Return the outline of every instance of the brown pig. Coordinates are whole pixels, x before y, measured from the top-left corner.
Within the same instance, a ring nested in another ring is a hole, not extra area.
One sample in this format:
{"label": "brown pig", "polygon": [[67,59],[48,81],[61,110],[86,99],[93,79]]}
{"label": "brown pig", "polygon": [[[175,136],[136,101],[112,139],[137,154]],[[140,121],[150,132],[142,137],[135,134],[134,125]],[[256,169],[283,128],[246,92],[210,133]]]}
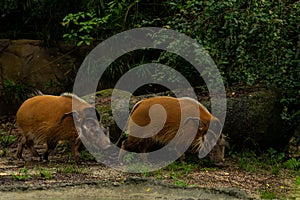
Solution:
{"label": "brown pig", "polygon": [[[69,141],[72,147],[72,151],[77,162],[80,158],[79,148],[81,143],[80,136],[86,135],[90,135],[90,138],[103,149],[109,148],[111,144],[108,136],[105,130],[102,126],[99,126],[100,117],[95,108],[74,94],[65,93],[59,96],[43,95],[35,96],[25,101],[18,110],[16,116],[16,122],[21,134],[21,138],[18,145],[17,154],[18,158],[22,159],[22,153],[25,146],[30,150],[33,155],[47,161],[48,159],[49,152],[54,149],[59,141]],[[46,150],[41,158],[33,144],[46,144]]]}
{"label": "brown pig", "polygon": [[[153,146],[157,144],[161,145],[166,145],[175,138],[176,134],[180,134],[175,142],[175,146],[186,145],[190,145],[189,150],[199,153],[200,150],[206,149],[211,150],[209,154],[210,157],[215,164],[221,164],[224,159],[224,148],[229,145],[225,140],[223,134],[221,134],[222,126],[219,120],[210,113],[202,104],[195,100],[187,97],[177,98],[162,96],[164,97],[155,97],[143,100],[137,103],[132,110],[127,124],[126,131],[129,135],[121,144],[121,149],[119,153],[119,160],[122,162],[125,151],[133,151],[142,153],[146,153],[152,150]],[[212,144],[210,149],[205,144]],[[205,142],[206,138],[212,141]],[[148,159],[142,156],[146,154],[141,154],[143,159]],[[212,130],[209,126],[215,127]],[[210,137],[206,137],[209,132]]]}

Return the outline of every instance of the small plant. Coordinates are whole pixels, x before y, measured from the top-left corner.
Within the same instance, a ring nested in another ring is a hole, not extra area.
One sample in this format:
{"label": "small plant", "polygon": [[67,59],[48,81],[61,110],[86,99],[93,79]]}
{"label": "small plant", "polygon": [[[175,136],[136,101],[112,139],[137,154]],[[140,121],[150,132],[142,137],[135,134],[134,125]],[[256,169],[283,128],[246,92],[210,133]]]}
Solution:
{"label": "small plant", "polygon": [[215,167],[205,167],[200,169],[202,170],[200,171],[217,171],[217,168]]}
{"label": "small plant", "polygon": [[40,172],[41,177],[44,177],[46,179],[51,179],[52,177],[52,173],[47,169],[42,169]]}
{"label": "small plant", "polygon": [[168,174],[168,176],[169,178],[177,180],[178,178],[178,174],[173,171],[170,171]]}
{"label": "small plant", "polygon": [[0,129],[0,144],[4,146],[9,146],[15,142],[16,138],[14,135],[10,134],[9,133],[9,128],[7,128],[5,127],[7,126],[2,124],[3,129]]}
{"label": "small plant", "polygon": [[181,187],[186,187],[187,185],[187,183],[185,181],[181,180],[176,180],[174,183],[174,185]]}
{"label": "small plant", "polygon": [[274,163],[278,163],[282,161],[285,156],[285,153],[284,152],[278,153],[277,150],[273,149],[274,148],[269,148],[267,151],[267,156],[270,157],[270,161]]}
{"label": "small plant", "polygon": [[244,170],[248,172],[255,172],[257,169],[257,165],[260,165],[260,163],[255,152],[249,150],[245,150],[245,151],[241,153],[240,157],[241,157],[238,162],[238,166],[239,168]]}
{"label": "small plant", "polygon": [[300,176],[297,176],[295,182],[295,186],[298,187],[300,186]]}
{"label": "small plant", "polygon": [[133,153],[126,153],[123,158],[124,163],[129,164],[130,162],[131,164],[134,159],[135,158],[135,154]]}
{"label": "small plant", "polygon": [[274,192],[270,191],[262,191],[260,195],[261,199],[276,199],[276,194]]}
{"label": "small plant", "polygon": [[16,174],[13,173],[12,176],[15,180],[22,181],[26,180],[32,177],[28,174],[28,170],[25,166],[24,168],[20,169],[18,173]]}
{"label": "small plant", "polygon": [[68,166],[59,167],[57,170],[58,173],[73,174],[80,174],[85,173],[85,169],[83,168],[79,168],[78,166],[74,165],[66,165]]}
{"label": "small plant", "polygon": [[15,180],[22,181],[26,180],[32,177],[28,175],[14,174],[12,174],[12,176]]}
{"label": "small plant", "polygon": [[248,172],[255,172],[256,170],[256,166],[254,165],[252,160],[246,157],[243,157],[239,160],[238,165],[239,168],[244,170]]}
{"label": "small plant", "polygon": [[141,162],[136,162],[133,164],[131,164],[127,166],[126,167],[128,171],[132,171],[135,172],[140,173],[145,177],[146,177],[150,176],[150,172],[149,172],[150,170],[148,166],[146,166]]}
{"label": "small plant", "polygon": [[240,158],[238,164],[239,168],[249,172],[254,172],[260,169],[268,170],[274,174],[278,174],[281,170],[283,161],[285,156],[285,152],[280,152],[280,153],[276,150],[272,148],[269,148],[266,152],[259,155],[252,151],[246,150],[239,156]]}
{"label": "small plant", "polygon": [[169,178],[170,178],[174,180],[174,184],[175,186],[186,187],[187,185],[187,183],[185,181],[181,180],[180,181],[180,177],[183,175],[179,172],[179,173],[172,171],[168,173]]}
{"label": "small plant", "polygon": [[283,152],[276,152],[278,151],[272,148],[269,148],[265,154],[263,154],[259,160],[261,164],[261,167],[272,172],[273,174],[277,174],[282,170],[280,170],[282,167],[282,163],[285,156],[285,153]]}
{"label": "small plant", "polygon": [[174,162],[172,163],[166,167],[166,169],[172,171],[172,172],[176,172],[184,175],[188,174],[189,172],[197,168],[198,166],[195,164],[190,164],[183,162]]}
{"label": "small plant", "polygon": [[94,156],[87,151],[88,150],[85,150],[81,151],[81,158],[82,158],[88,161],[94,161],[95,160]]}
{"label": "small plant", "polygon": [[155,179],[160,180],[164,179],[163,178],[162,171],[160,170],[154,172]]}
{"label": "small plant", "polygon": [[11,103],[13,102],[18,104],[28,98],[28,96],[34,92],[30,87],[22,83],[19,83],[9,79],[8,79],[3,82],[3,87],[0,91],[6,98],[5,97],[6,102]]}
{"label": "small plant", "polygon": [[300,161],[295,158],[291,158],[285,162],[284,161],[284,165],[283,163],[284,167],[289,168],[287,169],[295,170],[299,168],[300,168]]}
{"label": "small plant", "polygon": [[9,146],[15,142],[16,138],[14,135],[8,135],[10,136],[7,135],[1,138],[4,140],[6,146]]}
{"label": "small plant", "polygon": [[146,177],[144,178],[149,177],[151,176],[151,173],[147,170],[142,173],[143,177]]}

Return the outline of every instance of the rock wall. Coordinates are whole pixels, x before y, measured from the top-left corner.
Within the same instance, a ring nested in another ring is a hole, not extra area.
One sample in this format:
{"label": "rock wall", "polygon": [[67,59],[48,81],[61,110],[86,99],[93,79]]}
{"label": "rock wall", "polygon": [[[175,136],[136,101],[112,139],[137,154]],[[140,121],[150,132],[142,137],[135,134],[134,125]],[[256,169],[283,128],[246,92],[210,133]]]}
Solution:
{"label": "rock wall", "polygon": [[40,90],[45,93],[50,93],[61,92],[55,88],[49,87],[51,81],[54,82],[59,79],[63,80],[68,76],[68,72],[71,66],[75,64],[80,66],[81,60],[74,56],[68,55],[63,51],[70,50],[65,47],[60,48],[60,46],[53,48],[42,47],[40,40],[18,40],[0,39],[0,114],[13,114],[18,106],[6,101],[5,98],[3,88],[6,80],[12,81],[17,84],[24,85]]}
{"label": "rock wall", "polygon": [[40,48],[40,41],[32,40],[0,40],[0,60],[1,80],[2,82],[6,80],[13,80],[16,82],[27,84],[31,86],[37,87],[38,89],[42,89],[46,88],[42,85],[45,83],[45,79],[49,80],[55,78],[55,74],[61,76],[61,72],[58,71],[56,67],[52,64],[50,58],[46,54],[44,49]]}

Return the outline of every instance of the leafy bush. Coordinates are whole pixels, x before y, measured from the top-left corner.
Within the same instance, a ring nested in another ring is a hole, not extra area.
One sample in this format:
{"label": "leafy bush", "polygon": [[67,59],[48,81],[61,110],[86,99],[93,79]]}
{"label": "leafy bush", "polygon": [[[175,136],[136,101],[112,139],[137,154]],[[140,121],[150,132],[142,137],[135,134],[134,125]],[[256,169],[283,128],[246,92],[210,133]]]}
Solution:
{"label": "leafy bush", "polygon": [[[241,85],[253,85],[257,84],[278,88],[281,95],[281,103],[283,107],[282,118],[287,122],[286,126],[292,129],[300,123],[300,112],[299,108],[300,104],[300,51],[300,17],[300,2],[288,0],[280,1],[252,1],[240,0],[208,1],[190,0],[186,1],[176,0],[170,0],[159,2],[149,0],[144,2],[123,0],[95,1],[85,5],[86,9],[85,14],[94,13],[84,24],[78,24],[77,28],[69,28],[65,37],[78,37],[80,44],[84,42],[88,45],[92,39],[104,39],[114,34],[127,29],[144,26],[159,26],[179,31],[197,40],[209,53],[218,67],[223,77],[226,86]],[[173,67],[189,79],[192,85],[203,85],[203,81],[199,79],[200,75],[196,73],[194,68],[177,55],[162,52],[161,57],[151,57],[155,60]],[[135,58],[133,63],[123,59],[107,71],[106,77],[117,77],[137,64],[151,60],[145,52],[146,58],[141,53],[130,56]],[[84,29],[89,22],[95,27],[99,18],[104,19],[105,23],[101,28],[89,32],[91,27]],[[98,2],[100,6],[95,8],[91,6]],[[149,11],[153,4],[154,11]]]}
{"label": "leafy bush", "polygon": [[[187,1],[173,0],[169,0],[164,2],[170,11],[168,17],[161,20],[164,26],[184,33],[197,40],[209,53],[217,65],[222,75],[227,86],[238,84],[246,85],[263,84],[270,87],[278,87],[282,96],[281,102],[284,108],[282,117],[290,128],[300,123],[300,110],[298,109],[300,105],[300,31],[300,2],[291,1],[287,0],[283,1],[248,1],[244,0],[206,1],[191,0]],[[176,66],[177,59],[171,57],[174,61],[172,66]],[[181,65],[180,61],[177,65]]]}
{"label": "leafy bush", "polygon": [[106,15],[106,16],[102,18],[96,17],[95,13],[93,12],[78,12],[80,13],[73,14],[71,13],[66,16],[63,20],[63,26],[65,26],[70,29],[70,33],[67,33],[63,35],[64,38],[71,41],[75,41],[76,45],[79,46],[85,43],[86,45],[90,45],[93,40],[92,34],[102,25],[106,24],[111,15],[112,14]]}

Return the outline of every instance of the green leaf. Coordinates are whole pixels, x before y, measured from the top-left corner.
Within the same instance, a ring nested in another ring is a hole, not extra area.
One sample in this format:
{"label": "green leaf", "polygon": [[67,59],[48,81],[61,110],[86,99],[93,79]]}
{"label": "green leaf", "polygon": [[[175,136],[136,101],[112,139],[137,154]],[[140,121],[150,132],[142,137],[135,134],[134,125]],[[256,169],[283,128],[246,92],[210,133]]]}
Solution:
{"label": "green leaf", "polygon": [[81,46],[82,45],[84,41],[79,41],[77,44],[77,46]]}

